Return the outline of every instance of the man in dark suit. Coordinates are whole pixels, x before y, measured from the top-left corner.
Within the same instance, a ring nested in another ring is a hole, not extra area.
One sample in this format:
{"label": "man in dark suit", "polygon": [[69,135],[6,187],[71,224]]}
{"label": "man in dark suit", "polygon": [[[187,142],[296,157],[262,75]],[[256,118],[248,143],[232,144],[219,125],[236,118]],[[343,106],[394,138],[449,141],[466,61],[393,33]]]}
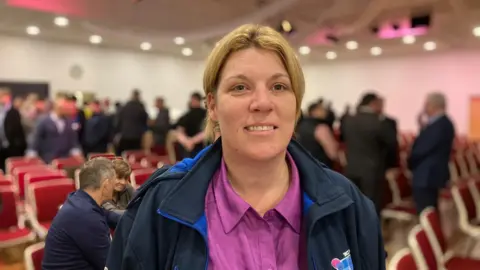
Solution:
{"label": "man in dark suit", "polygon": [[381,107],[381,100],[375,93],[368,93],[363,96],[359,104],[357,114],[348,117],[344,120],[343,135],[346,146],[346,150],[347,164],[345,173],[360,189],[366,196],[372,200],[376,207],[377,213],[381,211],[383,186],[385,181],[386,161],[386,153],[385,149],[392,149],[396,143],[396,134],[389,128],[387,123],[383,121],[380,115]]}
{"label": "man in dark suit", "polygon": [[5,135],[8,142],[7,153],[8,157],[23,156],[27,147],[26,137],[22,123],[21,115],[20,114],[19,109],[23,101],[21,97],[15,97],[12,105],[6,114],[4,124]]}
{"label": "man in dark suit", "polygon": [[130,150],[140,150],[142,147],[142,141],[144,133],[147,131],[148,123],[148,115],[140,97],[140,90],[134,89],[131,100],[126,103],[121,109],[118,116],[118,127],[117,125],[119,139],[117,153],[120,155],[123,151]]}
{"label": "man in dark suit", "polygon": [[59,96],[55,99],[53,111],[48,115],[39,120],[34,130],[32,142],[27,151],[27,157],[38,156],[48,163],[57,158],[64,158],[69,156],[73,156],[83,160],[83,153],[82,153],[76,132],[73,127],[73,122],[69,117],[74,106],[74,104],[66,97]]}
{"label": "man in dark suit", "polygon": [[385,102],[383,98],[381,98],[380,101],[381,102],[380,107],[381,105],[380,110],[381,118],[385,123],[386,128],[390,129],[390,133],[395,135],[395,144],[390,146],[393,148],[387,148],[385,149],[386,153],[386,169],[388,169],[395,168],[399,166],[399,152],[397,132],[397,122],[395,119],[384,114],[384,104]]}
{"label": "man in dark suit", "polygon": [[5,168],[5,162],[7,158],[15,156],[21,156],[24,154],[26,146],[26,140],[20,114],[18,110],[22,101],[20,98],[16,98],[14,104],[12,104],[11,98],[11,93],[9,89],[0,89],[0,167],[3,171]]}
{"label": "man in dark suit", "polygon": [[450,177],[449,169],[448,165],[452,149],[455,133],[453,124],[446,114],[446,101],[444,95],[440,93],[433,93],[428,95],[425,105],[424,112],[428,120],[421,128],[422,128],[412,147],[411,153],[408,161],[408,165],[413,175],[413,196],[416,204],[418,215],[426,208],[430,206],[437,207],[438,203],[439,192],[441,188],[445,187]]}

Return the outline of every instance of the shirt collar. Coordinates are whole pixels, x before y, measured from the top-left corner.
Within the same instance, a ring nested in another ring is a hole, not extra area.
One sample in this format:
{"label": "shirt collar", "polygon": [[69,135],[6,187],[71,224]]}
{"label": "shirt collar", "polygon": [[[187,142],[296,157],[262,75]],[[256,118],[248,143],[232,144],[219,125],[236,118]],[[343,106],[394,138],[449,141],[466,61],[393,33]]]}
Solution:
{"label": "shirt collar", "polygon": [[[251,208],[249,204],[242,199],[233,189],[228,179],[226,165],[222,158],[220,168],[214,176],[212,185],[212,189],[222,225],[225,233],[231,232],[247,211]],[[298,170],[291,156],[287,152],[287,159],[290,165],[291,177],[290,187],[284,197],[274,209],[285,219],[295,232],[300,233],[301,227],[301,192],[299,175]]]}

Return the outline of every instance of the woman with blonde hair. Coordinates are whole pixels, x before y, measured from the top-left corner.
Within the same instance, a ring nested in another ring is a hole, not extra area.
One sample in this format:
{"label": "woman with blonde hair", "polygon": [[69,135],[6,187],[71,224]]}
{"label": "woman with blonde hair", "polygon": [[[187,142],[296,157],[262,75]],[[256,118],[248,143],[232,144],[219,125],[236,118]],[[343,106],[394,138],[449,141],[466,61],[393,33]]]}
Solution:
{"label": "woman with blonde hair", "polygon": [[335,269],[376,270],[385,269],[385,256],[379,223],[374,207],[348,179],[324,167],[292,139],[305,88],[302,70],[294,51],[280,34],[271,28],[257,25],[243,25],[225,36],[214,49],[207,60],[204,76],[204,89],[207,99],[208,118],[205,132],[210,139],[214,139],[215,129],[219,129],[220,136],[212,146],[203,149],[194,159],[186,159],[172,167],[157,171],[140,189],[125,213],[116,231],[107,261],[106,269],[113,270],[130,269],[154,270],[161,269],[192,270],[208,269],[251,270],[260,269],[305,270]]}

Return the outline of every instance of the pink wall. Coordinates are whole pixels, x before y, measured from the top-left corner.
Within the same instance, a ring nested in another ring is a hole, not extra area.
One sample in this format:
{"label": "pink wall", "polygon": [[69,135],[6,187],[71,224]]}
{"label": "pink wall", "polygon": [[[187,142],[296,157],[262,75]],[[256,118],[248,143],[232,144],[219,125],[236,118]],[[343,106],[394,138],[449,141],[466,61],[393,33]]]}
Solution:
{"label": "pink wall", "polygon": [[355,61],[336,61],[323,62],[317,65],[308,65],[304,66],[307,87],[304,106],[321,96],[333,101],[335,109],[338,113],[342,112],[345,104],[356,104],[359,97],[366,89],[374,89],[386,98],[386,111],[397,119],[401,130],[417,131],[416,117],[421,109],[426,95],[432,91],[442,91],[448,98],[448,113],[454,120],[458,133],[468,133],[469,115],[469,96],[480,94],[480,51],[449,51],[451,52],[423,53],[408,57],[390,58],[383,56],[371,60]]}

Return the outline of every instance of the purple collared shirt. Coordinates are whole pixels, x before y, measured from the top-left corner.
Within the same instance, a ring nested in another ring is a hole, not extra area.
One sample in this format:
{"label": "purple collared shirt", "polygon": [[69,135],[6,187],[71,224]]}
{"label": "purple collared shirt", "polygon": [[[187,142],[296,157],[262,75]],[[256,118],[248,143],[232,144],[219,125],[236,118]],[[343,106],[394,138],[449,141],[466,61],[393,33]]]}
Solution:
{"label": "purple collared shirt", "polygon": [[227,177],[226,166],[222,159],[220,168],[215,174],[207,191],[205,208],[208,228],[209,270],[222,270],[226,269],[233,270],[295,270],[300,269],[299,262],[303,265],[306,259],[303,248],[299,248],[305,244],[301,241],[302,213],[301,191],[298,170],[291,156],[287,153],[287,158],[290,164],[291,172],[291,181],[290,186],[285,196],[275,208],[267,211],[263,218],[234,191]]}

